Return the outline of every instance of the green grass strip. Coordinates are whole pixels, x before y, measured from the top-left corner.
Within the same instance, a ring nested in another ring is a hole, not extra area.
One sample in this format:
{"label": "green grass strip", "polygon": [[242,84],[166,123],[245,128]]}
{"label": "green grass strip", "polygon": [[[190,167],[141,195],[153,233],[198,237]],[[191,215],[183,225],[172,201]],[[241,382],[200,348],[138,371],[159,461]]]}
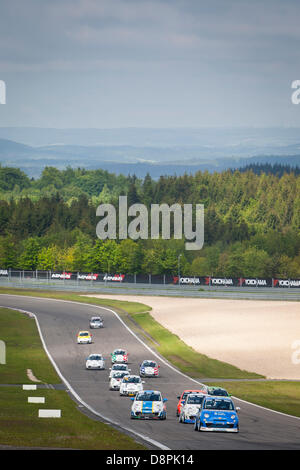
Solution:
{"label": "green grass strip", "polygon": [[[76,404],[68,395],[66,391],[43,389],[38,389],[34,391],[24,391],[20,388],[10,387],[0,387],[0,444],[20,447],[67,448],[91,450],[145,450],[144,446],[135,442],[132,438],[103,423],[91,419],[79,411]],[[38,418],[38,410],[43,408],[50,409],[62,409],[62,418]],[[30,404],[26,401],[28,396],[45,396],[45,404]]]}
{"label": "green grass strip", "polygon": [[268,408],[288,414],[300,417],[300,382],[288,381],[267,381],[265,382],[222,382],[212,383],[208,385],[225,388],[230,394],[242,399],[259,405]]}

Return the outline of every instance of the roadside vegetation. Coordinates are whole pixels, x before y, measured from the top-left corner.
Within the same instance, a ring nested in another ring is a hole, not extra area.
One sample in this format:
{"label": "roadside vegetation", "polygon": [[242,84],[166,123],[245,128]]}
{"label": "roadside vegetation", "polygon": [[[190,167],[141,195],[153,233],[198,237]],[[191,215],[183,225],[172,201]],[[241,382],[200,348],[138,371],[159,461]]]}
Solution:
{"label": "roadside vegetation", "polygon": [[[53,167],[45,167],[39,180],[31,180],[19,169],[0,166],[0,269],[15,268],[30,270],[74,271],[95,273],[152,274],[163,274],[178,275],[178,255],[181,254],[181,274],[185,276],[259,277],[299,278],[300,274],[300,174],[292,170],[274,169],[274,174],[266,169],[253,167],[245,171],[224,171],[220,173],[197,172],[193,175],[173,176],[162,176],[156,181],[148,175],[143,179],[112,174],[100,169],[96,170],[74,169],[59,170]],[[100,219],[96,215],[96,207],[102,203],[112,203],[118,209],[118,199],[120,195],[127,195],[129,205],[142,202],[149,210],[152,203],[205,204],[205,244],[201,251],[187,251],[184,247],[184,240],[99,240],[96,236],[96,226]]]}

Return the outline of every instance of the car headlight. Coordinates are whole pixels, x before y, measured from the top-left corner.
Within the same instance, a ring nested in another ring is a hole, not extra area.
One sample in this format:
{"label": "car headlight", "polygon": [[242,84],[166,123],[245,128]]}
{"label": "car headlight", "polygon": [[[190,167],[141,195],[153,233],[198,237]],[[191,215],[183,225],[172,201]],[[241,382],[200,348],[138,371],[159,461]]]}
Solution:
{"label": "car headlight", "polygon": [[209,418],[209,414],[205,413],[204,416],[205,418]]}
{"label": "car headlight", "polygon": [[231,415],[231,419],[235,419],[237,417],[235,415]]}

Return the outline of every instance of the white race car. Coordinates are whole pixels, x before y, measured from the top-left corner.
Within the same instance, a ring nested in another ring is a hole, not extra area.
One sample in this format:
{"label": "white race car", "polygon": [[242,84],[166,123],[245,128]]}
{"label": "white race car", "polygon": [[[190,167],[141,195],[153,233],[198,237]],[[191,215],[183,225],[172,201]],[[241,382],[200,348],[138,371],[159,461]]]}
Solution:
{"label": "white race car", "polygon": [[134,375],[128,375],[130,376],[125,376],[122,381],[120,387],[120,396],[135,396],[137,392],[139,392],[143,390],[143,385],[145,382],[141,380],[142,379],[138,376]]}
{"label": "white race car", "polygon": [[111,355],[111,361],[113,364],[116,363],[128,363],[128,353],[123,349],[115,349]]}
{"label": "white race car", "polygon": [[112,376],[109,383],[109,389],[112,390],[120,390],[120,386],[122,381],[124,377],[129,375],[129,372],[125,371],[115,371]]}
{"label": "white race car", "polygon": [[129,369],[127,364],[122,364],[116,363],[115,365],[114,363],[110,369],[109,379],[110,378],[111,378],[115,370],[116,371],[124,371],[129,372],[132,370],[130,369]]}
{"label": "white race car", "polygon": [[100,316],[94,317],[96,316],[92,317],[91,316],[90,323],[90,328],[103,328],[103,320]]}
{"label": "white race car", "polygon": [[167,399],[162,397],[161,392],[157,391],[149,390],[145,390],[137,393],[135,397],[130,399],[134,401],[131,408],[131,419],[158,419],[162,420],[166,419],[167,412],[165,403]]}
{"label": "white race car", "polygon": [[178,419],[180,423],[194,423],[196,415],[201,407],[203,400],[207,395],[208,394],[196,393],[191,393],[187,395],[186,400],[182,406],[181,405],[181,410]]}
{"label": "white race car", "polygon": [[87,357],[86,362],[86,369],[101,369],[101,370],[105,369],[105,361],[102,355],[100,354],[91,354]]}
{"label": "white race car", "polygon": [[77,344],[91,344],[92,342],[92,335],[88,332],[90,331],[80,331],[77,336]]}

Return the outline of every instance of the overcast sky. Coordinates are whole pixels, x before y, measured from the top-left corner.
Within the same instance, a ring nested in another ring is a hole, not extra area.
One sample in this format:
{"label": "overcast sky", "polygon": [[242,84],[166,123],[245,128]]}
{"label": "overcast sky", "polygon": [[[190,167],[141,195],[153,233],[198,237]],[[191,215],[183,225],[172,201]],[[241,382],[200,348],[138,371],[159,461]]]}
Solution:
{"label": "overcast sky", "polygon": [[296,0],[120,0],[0,0],[0,79],[7,83],[7,105],[0,105],[0,126],[77,127],[109,128],[114,127],[155,127],[300,126],[300,105],[291,104],[291,82],[300,78],[300,2]]}

